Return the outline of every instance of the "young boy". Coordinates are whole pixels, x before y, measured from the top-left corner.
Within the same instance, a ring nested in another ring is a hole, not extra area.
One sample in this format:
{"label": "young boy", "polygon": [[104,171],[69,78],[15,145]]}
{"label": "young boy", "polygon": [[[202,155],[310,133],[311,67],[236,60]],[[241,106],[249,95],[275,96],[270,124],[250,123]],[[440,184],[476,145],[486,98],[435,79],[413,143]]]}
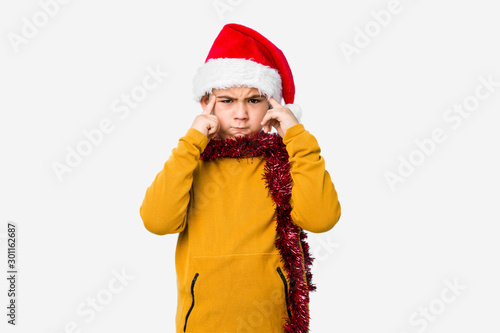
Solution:
{"label": "young boy", "polygon": [[[178,300],[175,332],[211,333],[236,332],[307,332],[309,327],[309,291],[316,289],[311,282],[311,260],[304,230],[318,233],[330,230],[340,218],[340,206],[335,188],[327,171],[317,141],[299,122],[292,111],[298,109],[293,103],[295,90],[292,73],[284,55],[274,44],[252,29],[236,24],[228,24],[221,30],[212,47],[205,63],[199,70],[194,80],[194,93],[203,110],[194,120],[192,126],[182,138],[146,193],[140,212],[146,228],[156,234],[179,233],[176,252]],[[278,134],[269,134],[273,126]],[[281,106],[282,97],[287,105]]]}

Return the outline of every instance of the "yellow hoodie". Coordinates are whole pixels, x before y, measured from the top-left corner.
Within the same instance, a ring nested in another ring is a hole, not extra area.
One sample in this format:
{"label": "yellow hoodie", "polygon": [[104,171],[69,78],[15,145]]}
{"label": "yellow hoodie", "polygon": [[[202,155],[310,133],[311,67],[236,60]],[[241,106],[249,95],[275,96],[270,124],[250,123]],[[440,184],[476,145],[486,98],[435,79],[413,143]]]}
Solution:
{"label": "yellow hoodie", "polygon": [[[278,250],[275,246],[276,234],[276,218],[275,207],[262,178],[266,161],[261,157],[243,159],[225,158],[209,161],[200,161],[200,156],[209,141],[203,133],[191,128],[181,139],[164,166],[146,192],[140,211],[145,226],[150,232],[161,235],[172,233],[179,233],[176,252],[176,263],[178,298],[176,321],[176,332],[210,333],[241,332],[283,332],[283,324],[288,315],[285,299],[289,284]],[[329,231],[340,218],[341,209],[335,188],[327,171],[317,141],[300,123],[288,129],[283,139],[289,156],[292,181],[291,216],[294,223],[305,230],[317,233]]]}

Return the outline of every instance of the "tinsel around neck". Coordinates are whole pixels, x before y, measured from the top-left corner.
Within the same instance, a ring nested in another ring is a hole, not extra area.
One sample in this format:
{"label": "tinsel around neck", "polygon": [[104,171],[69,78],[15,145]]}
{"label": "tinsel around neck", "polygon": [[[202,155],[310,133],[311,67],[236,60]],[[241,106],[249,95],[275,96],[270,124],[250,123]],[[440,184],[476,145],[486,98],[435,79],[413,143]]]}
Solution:
{"label": "tinsel around neck", "polygon": [[275,244],[280,253],[282,262],[287,274],[290,286],[287,298],[287,308],[289,315],[284,325],[285,333],[305,333],[309,331],[309,292],[315,290],[315,286],[311,283],[312,277],[311,268],[313,259],[310,255],[309,246],[306,241],[307,235],[300,227],[293,223],[291,216],[292,207],[290,203],[292,188],[292,181],[290,170],[289,155],[280,135],[261,132],[253,136],[240,137],[221,140],[217,138],[212,138],[199,158],[205,161],[222,158],[243,158],[263,156],[266,161],[263,177],[270,195],[276,206],[276,239]]}
{"label": "tinsel around neck", "polygon": [[200,157],[203,160],[210,160],[220,158],[240,158],[260,156],[270,152],[270,149],[274,149],[281,145],[284,145],[280,136],[276,134],[267,134],[262,131],[252,136],[244,136],[233,138],[222,139],[216,138],[211,139]]}

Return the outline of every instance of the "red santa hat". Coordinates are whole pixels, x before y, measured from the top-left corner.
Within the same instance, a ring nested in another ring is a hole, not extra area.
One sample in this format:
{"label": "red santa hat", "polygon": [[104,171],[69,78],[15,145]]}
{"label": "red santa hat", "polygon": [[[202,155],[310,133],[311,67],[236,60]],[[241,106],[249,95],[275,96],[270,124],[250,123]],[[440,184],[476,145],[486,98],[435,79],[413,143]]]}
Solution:
{"label": "red santa hat", "polygon": [[203,66],[200,67],[193,81],[193,90],[195,98],[198,102],[206,94],[212,93],[212,89],[224,89],[244,86],[258,89],[260,93],[269,97],[274,97],[280,104],[282,99],[299,120],[300,116],[300,108],[296,105],[290,105],[294,103],[295,87],[291,70],[283,52],[261,34],[254,30],[239,24],[227,24],[222,29],[215,40]]}

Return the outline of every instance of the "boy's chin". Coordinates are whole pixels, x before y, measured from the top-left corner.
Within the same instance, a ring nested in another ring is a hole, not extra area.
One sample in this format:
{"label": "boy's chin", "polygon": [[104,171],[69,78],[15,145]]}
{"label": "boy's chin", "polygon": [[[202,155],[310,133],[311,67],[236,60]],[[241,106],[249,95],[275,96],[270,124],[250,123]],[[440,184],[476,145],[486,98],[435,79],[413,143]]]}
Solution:
{"label": "boy's chin", "polygon": [[249,135],[245,134],[237,133],[239,134],[228,135],[223,138],[226,139],[236,139],[242,137],[246,137]]}

